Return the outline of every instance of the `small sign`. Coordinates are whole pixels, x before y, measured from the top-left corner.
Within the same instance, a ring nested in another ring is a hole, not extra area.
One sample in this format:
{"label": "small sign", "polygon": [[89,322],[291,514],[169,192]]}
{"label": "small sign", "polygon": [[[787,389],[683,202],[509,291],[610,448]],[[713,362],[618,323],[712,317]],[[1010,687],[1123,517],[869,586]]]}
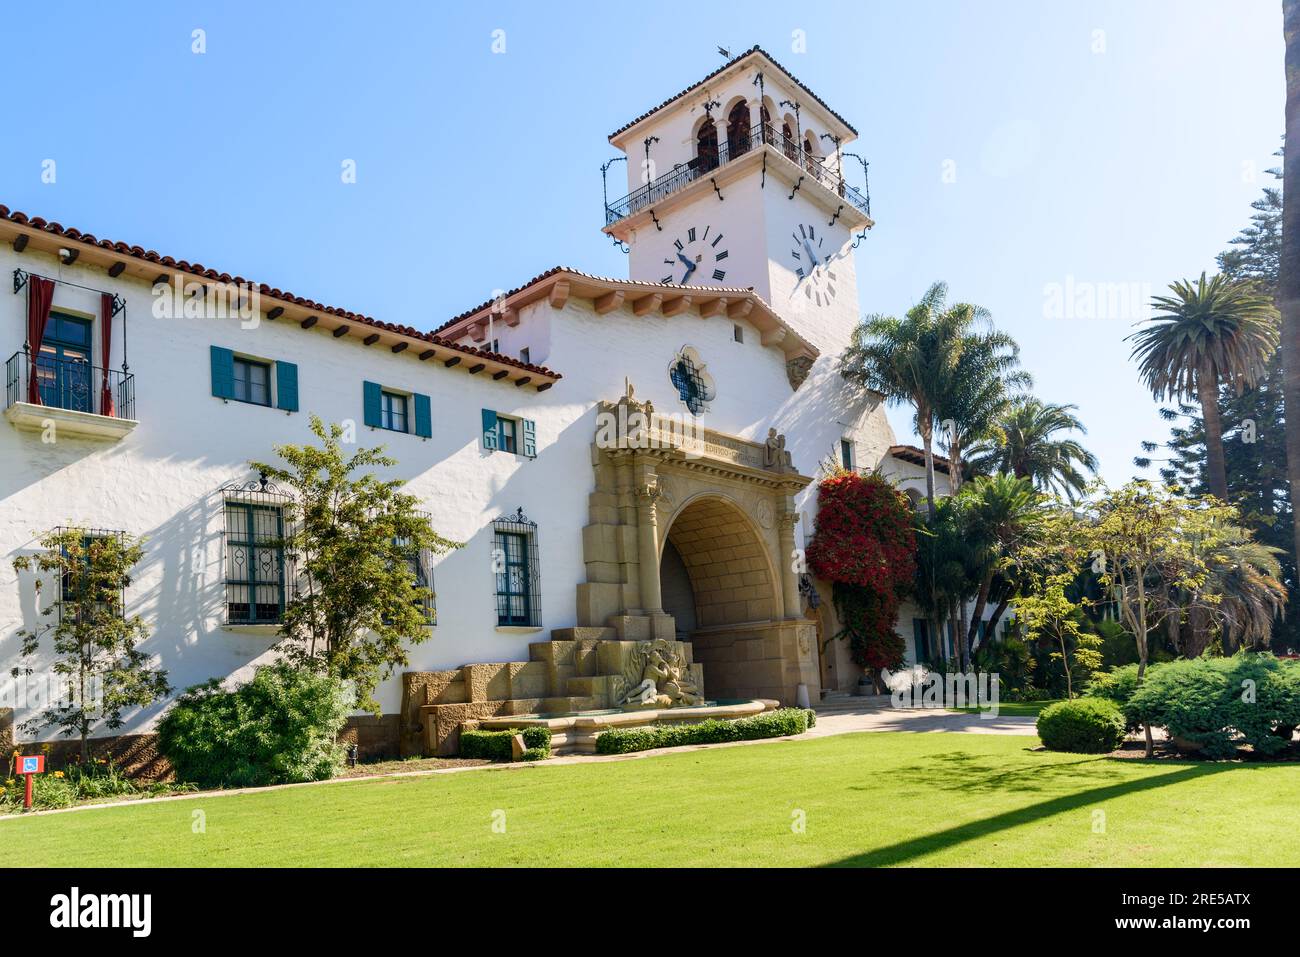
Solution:
{"label": "small sign", "polygon": [[38,756],[20,756],[18,759],[18,765],[17,774],[24,775],[43,773],[44,769],[44,756],[36,755]]}

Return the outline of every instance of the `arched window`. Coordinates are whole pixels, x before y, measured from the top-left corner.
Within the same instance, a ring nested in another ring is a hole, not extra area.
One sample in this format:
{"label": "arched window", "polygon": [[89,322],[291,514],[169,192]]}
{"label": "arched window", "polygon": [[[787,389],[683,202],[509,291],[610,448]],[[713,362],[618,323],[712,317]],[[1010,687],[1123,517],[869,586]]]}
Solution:
{"label": "arched window", "polygon": [[797,162],[797,150],[792,129],[789,123],[785,121],[782,128],[782,136],[783,150],[787,158]]}
{"label": "arched window", "polygon": [[765,103],[760,108],[761,129],[763,142],[767,144],[773,143],[774,139],[774,132],[772,128],[770,113]]}
{"label": "arched window", "polygon": [[742,100],[734,106],[728,115],[727,128],[728,154],[730,159],[745,153],[750,148],[750,113],[748,104]]}
{"label": "arched window", "polygon": [[696,142],[696,167],[699,172],[706,172],[718,167],[718,152],[719,148],[717,130],[712,120],[707,117],[697,133]]}
{"label": "arched window", "polygon": [[805,134],[804,145],[804,149],[805,165],[808,170],[815,173],[818,172],[818,164],[811,135],[811,133]]}

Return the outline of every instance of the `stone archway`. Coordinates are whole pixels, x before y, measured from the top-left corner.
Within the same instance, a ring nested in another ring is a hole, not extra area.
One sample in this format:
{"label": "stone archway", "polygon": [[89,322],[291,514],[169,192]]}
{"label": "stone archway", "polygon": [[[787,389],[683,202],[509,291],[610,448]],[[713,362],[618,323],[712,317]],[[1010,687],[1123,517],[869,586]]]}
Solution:
{"label": "stone archway", "polygon": [[707,698],[719,700],[756,697],[783,698],[785,661],[781,648],[780,582],[759,530],[736,503],[717,493],[701,493],[674,512],[662,541],[660,571],[664,611],[674,617],[679,638],[692,642],[695,660],[704,665],[704,691]]}
{"label": "stone archway", "polygon": [[703,428],[694,418],[683,427],[654,412],[649,402],[635,401],[630,391],[617,402],[599,404],[593,458],[596,485],[590,498],[590,522],[583,530],[583,553],[588,575],[577,588],[579,629],[594,638],[612,629],[620,639],[677,638],[691,642],[695,660],[704,665],[705,696],[713,699],[769,698],[792,704],[803,684],[814,701],[820,690],[813,623],[804,617],[793,557],[797,519],[793,497],[812,481],[794,472],[779,435],[762,444]]}

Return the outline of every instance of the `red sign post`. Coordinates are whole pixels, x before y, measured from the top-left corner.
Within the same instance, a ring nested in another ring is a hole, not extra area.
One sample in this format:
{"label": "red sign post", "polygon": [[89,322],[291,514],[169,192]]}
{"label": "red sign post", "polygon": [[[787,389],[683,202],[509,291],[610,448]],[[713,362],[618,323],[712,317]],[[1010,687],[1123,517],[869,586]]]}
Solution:
{"label": "red sign post", "polygon": [[24,809],[31,809],[33,802],[33,775],[44,772],[44,755],[24,756],[19,755],[17,759],[17,772],[25,777],[25,786]]}

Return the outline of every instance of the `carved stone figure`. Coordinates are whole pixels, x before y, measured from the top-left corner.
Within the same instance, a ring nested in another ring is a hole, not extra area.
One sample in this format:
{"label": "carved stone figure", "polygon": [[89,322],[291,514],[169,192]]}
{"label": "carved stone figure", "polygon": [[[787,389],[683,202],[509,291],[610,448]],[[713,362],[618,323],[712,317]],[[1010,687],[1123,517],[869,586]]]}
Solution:
{"label": "carved stone figure", "polygon": [[690,676],[690,669],[683,657],[674,647],[673,643],[663,638],[639,643],[629,658],[623,676],[626,690],[617,706],[628,708],[667,708],[699,705],[703,700],[703,695]]}

